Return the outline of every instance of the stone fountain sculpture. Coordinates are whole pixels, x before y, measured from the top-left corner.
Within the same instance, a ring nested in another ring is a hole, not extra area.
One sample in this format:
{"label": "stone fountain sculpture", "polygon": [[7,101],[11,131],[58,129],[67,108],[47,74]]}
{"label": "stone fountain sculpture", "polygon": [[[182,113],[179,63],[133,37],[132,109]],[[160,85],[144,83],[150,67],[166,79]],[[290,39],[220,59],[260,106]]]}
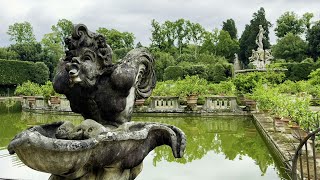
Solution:
{"label": "stone fountain sculpture", "polygon": [[149,152],[158,146],[167,145],[171,147],[173,154],[176,158],[182,157],[186,146],[186,138],[184,134],[179,128],[169,125],[157,123],[130,122],[135,99],[146,98],[150,96],[156,82],[153,65],[154,60],[146,49],[140,48],[132,50],[117,64],[112,64],[112,51],[102,35],[90,32],[85,25],[79,24],[74,27],[73,35],[65,40],[67,47],[66,54],[58,66],[56,75],[53,82],[55,90],[68,98],[72,111],[81,114],[85,119],[78,127],[69,122],[59,122],[32,127],[16,135],[7,148],[10,154],[16,153],[23,163],[36,170],[53,174],[48,179],[55,180],[69,179],[118,180],[133,180],[142,171],[142,162]]}
{"label": "stone fountain sculpture", "polygon": [[262,26],[263,25],[259,25],[259,32],[256,38],[256,41],[255,41],[258,47],[257,50],[252,49],[252,53],[251,57],[249,57],[250,62],[252,62],[255,67],[260,70],[266,69],[266,65],[270,64],[271,60],[274,58],[271,54],[271,50],[269,49],[263,49],[263,39],[265,39],[264,34],[265,32]]}

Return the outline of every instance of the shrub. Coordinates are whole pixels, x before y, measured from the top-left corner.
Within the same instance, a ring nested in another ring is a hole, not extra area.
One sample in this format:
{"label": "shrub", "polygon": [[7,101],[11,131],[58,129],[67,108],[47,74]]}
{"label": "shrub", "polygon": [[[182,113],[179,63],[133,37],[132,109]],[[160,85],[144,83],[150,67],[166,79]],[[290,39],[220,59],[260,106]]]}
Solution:
{"label": "shrub", "polygon": [[183,78],[185,73],[182,67],[178,66],[170,66],[166,68],[164,72],[163,79],[166,80],[176,80],[181,79]]}
{"label": "shrub", "polygon": [[39,85],[39,84],[34,83],[30,81],[28,81],[22,84],[23,85],[18,85],[15,91],[15,95],[22,95],[29,96],[42,95],[42,91]]}
{"label": "shrub", "polygon": [[200,76],[186,76],[186,78],[182,80],[177,81],[177,94],[181,97],[183,97],[194,94],[198,95],[202,95],[207,94],[207,81],[204,79],[198,77]]}
{"label": "shrub", "polygon": [[261,73],[256,72],[252,72],[250,73],[242,74],[238,74],[233,80],[233,82],[236,87],[237,91],[238,91],[241,93],[252,93],[254,88],[259,84],[265,83],[266,81],[265,77],[264,79]]}
{"label": "shrub", "polygon": [[232,96],[236,94],[236,88],[232,81],[223,81],[218,84],[209,84],[208,87],[208,94],[213,95],[227,95]]}
{"label": "shrub", "polygon": [[162,52],[156,52],[154,53],[155,63],[155,70],[157,78],[158,81],[162,81],[163,79],[164,72],[167,67],[172,66],[175,64],[175,60],[174,59],[170,54]]}
{"label": "shrub", "polygon": [[205,65],[192,65],[190,66],[185,66],[183,69],[185,73],[186,76],[196,76],[196,75],[203,79],[207,79],[207,73]]}
{"label": "shrub", "polygon": [[192,63],[196,62],[196,59],[194,55],[193,54],[189,54],[186,53],[182,54],[176,59],[177,63],[184,62],[194,62]]}

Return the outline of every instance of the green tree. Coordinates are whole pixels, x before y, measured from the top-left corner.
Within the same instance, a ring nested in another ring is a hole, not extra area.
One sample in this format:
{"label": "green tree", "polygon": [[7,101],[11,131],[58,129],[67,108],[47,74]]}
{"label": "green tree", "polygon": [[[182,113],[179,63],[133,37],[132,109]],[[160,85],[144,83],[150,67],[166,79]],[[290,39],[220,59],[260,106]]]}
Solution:
{"label": "green tree", "polygon": [[307,38],[306,38],[308,42],[308,49],[311,56],[314,60],[317,60],[318,57],[320,57],[320,21],[319,21],[314,24],[307,33]]}
{"label": "green tree", "polygon": [[6,47],[0,47],[0,59],[4,59],[11,60],[18,59],[19,57],[19,55],[14,51]]}
{"label": "green tree", "polygon": [[155,59],[155,70],[157,78],[158,81],[162,81],[163,79],[164,72],[167,67],[175,65],[175,61],[173,57],[170,54],[166,53],[157,51],[159,52],[153,52]]}
{"label": "green tree", "polygon": [[125,32],[121,32],[115,29],[112,29],[110,30],[106,28],[100,27],[96,32],[102,35],[106,38],[106,42],[110,45],[113,50],[117,49],[126,48],[132,49],[134,46],[134,41],[135,37],[134,37],[133,33]]}
{"label": "green tree", "polygon": [[306,12],[308,13],[303,14],[302,20],[305,27],[307,31],[310,29],[311,25],[312,21],[311,23],[311,19],[315,16],[314,15],[313,13]]}
{"label": "green tree", "polygon": [[19,44],[22,43],[28,43],[35,42],[35,36],[33,33],[33,29],[32,25],[28,22],[24,22],[22,23],[14,23],[14,24],[9,26],[9,28],[7,32],[8,35],[10,35],[10,41],[14,41]]}
{"label": "green tree", "polygon": [[232,19],[227,19],[226,22],[223,22],[222,30],[223,30],[229,33],[232,39],[237,39],[237,29],[235,25],[235,21]]}
{"label": "green tree", "polygon": [[221,30],[218,37],[218,42],[216,45],[216,54],[219,56],[224,56],[227,60],[228,58],[229,62],[233,62],[234,54],[238,52],[239,50],[239,44],[237,40],[231,38],[229,33],[223,30]]}
{"label": "green tree", "polygon": [[259,24],[260,26],[261,24],[265,31],[263,42],[264,47],[265,49],[269,49],[270,48],[269,35],[269,28],[271,27],[271,23],[266,19],[265,15],[265,11],[263,7],[261,7],[258,11],[253,14],[253,18],[250,22],[250,25],[246,25],[243,33],[239,41],[240,45],[239,58],[243,63],[244,65],[248,65],[249,64],[249,60],[247,59],[251,56],[252,52],[252,49],[256,49],[258,47],[255,42],[257,34],[258,34],[259,30]]}
{"label": "green tree", "polygon": [[51,56],[58,61],[64,54],[64,49],[61,43],[61,40],[59,36],[56,35],[58,34],[54,32],[50,32],[52,33],[45,34],[41,41],[41,44],[44,50],[48,52],[46,53],[50,56]]}
{"label": "green tree", "polygon": [[65,46],[65,41],[64,43],[65,38],[71,36],[72,32],[74,27],[72,22],[70,20],[64,19],[59,19],[56,25],[52,25],[51,29],[53,32],[54,33],[50,36],[57,36],[53,38],[56,40],[58,38],[60,39],[59,43],[60,43],[63,49]]}
{"label": "green tree", "polygon": [[154,18],[151,22],[152,29],[151,30],[152,37],[150,38],[151,42],[151,47],[154,48],[161,50],[164,50],[166,48],[165,45],[165,39],[164,35],[163,30],[159,22],[157,22]]}
{"label": "green tree", "polygon": [[20,60],[25,61],[38,62],[42,60],[42,48],[40,43],[36,42],[31,42],[27,43],[22,43],[12,44],[9,48],[9,50],[14,51],[18,54]]}
{"label": "green tree", "polygon": [[175,27],[176,25],[175,29],[177,38],[177,46],[179,50],[179,53],[181,56],[183,48],[185,47],[187,42],[186,38],[188,34],[188,27],[185,20],[184,19],[180,19],[176,21],[175,22]]}
{"label": "green tree", "polygon": [[[281,38],[285,36],[286,34],[291,33],[294,35],[299,35],[303,33],[304,31],[304,21],[298,17],[298,15],[293,12],[286,12],[278,18],[276,22],[277,24],[275,29],[276,35],[279,38]],[[308,18],[308,17],[309,16],[305,17]],[[307,19],[305,20],[307,21]],[[307,23],[309,22],[305,22]]]}
{"label": "green tree", "polygon": [[272,51],[275,58],[288,60],[292,60],[296,62],[300,62],[306,58],[307,48],[307,43],[303,40],[297,35],[290,32],[283,37],[284,38],[278,39],[277,44],[272,47]]}
{"label": "green tree", "polygon": [[218,29],[214,29],[213,32],[205,31],[204,34],[204,39],[201,47],[200,48],[200,52],[203,53],[207,53],[212,55],[216,55],[216,44],[217,44],[219,40],[218,39],[219,31]]}
{"label": "green tree", "polygon": [[195,52],[195,58],[197,55],[197,50],[200,44],[202,44],[204,39],[204,35],[205,29],[198,23],[193,23],[189,21],[187,21],[187,25],[189,30],[188,36],[188,40],[190,40],[196,47],[194,54]]}

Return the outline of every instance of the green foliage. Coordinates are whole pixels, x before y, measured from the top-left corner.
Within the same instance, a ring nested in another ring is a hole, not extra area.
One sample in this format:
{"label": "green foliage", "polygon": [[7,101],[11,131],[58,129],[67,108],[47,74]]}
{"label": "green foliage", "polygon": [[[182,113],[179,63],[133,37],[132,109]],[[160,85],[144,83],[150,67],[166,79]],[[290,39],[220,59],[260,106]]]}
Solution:
{"label": "green foliage", "polygon": [[191,62],[196,63],[197,61],[196,57],[192,54],[186,53],[184,53],[180,55],[176,60],[177,63],[184,62]]}
{"label": "green foliage", "polygon": [[307,43],[298,36],[290,32],[291,33],[288,33],[282,38],[278,40],[277,44],[272,47],[272,51],[275,58],[279,58],[284,59],[288,61],[292,60],[295,62],[300,62],[306,57],[307,49]]}
{"label": "green foliage", "polygon": [[232,19],[227,19],[226,22],[223,22],[222,30],[223,30],[229,33],[230,37],[233,39],[237,39],[237,29],[235,25],[235,21]]}
{"label": "green foliage", "polygon": [[162,81],[163,79],[164,72],[167,67],[175,65],[175,61],[173,57],[169,54],[168,53],[160,52],[158,51],[153,53],[155,60],[155,70],[157,78],[158,81]]}
{"label": "green foliage", "polygon": [[156,86],[152,93],[152,96],[178,96],[177,84],[176,81],[170,80],[166,80],[168,81],[157,82]]}
{"label": "green foliage", "polygon": [[121,32],[115,29],[109,29],[101,27],[96,32],[104,36],[106,39],[107,45],[108,43],[113,50],[125,48],[128,49],[133,49],[134,47],[134,40],[135,38],[133,33],[125,32]]}
{"label": "green foliage", "polygon": [[307,36],[308,45],[309,52],[312,58],[315,60],[319,57],[320,57],[320,21],[319,21],[313,25],[309,31],[308,29]]}
{"label": "green foliage", "polygon": [[42,59],[43,57],[41,44],[36,42],[28,42],[30,43],[26,43],[12,44],[9,48],[9,50],[14,51],[19,55],[19,59],[23,61],[27,61],[36,62],[42,61]]}
{"label": "green foliage", "polygon": [[39,84],[31,82],[32,81],[26,81],[28,82],[24,82],[22,85],[18,85],[15,91],[15,95],[21,95],[30,96],[41,95],[42,93],[42,91],[39,85]]}
{"label": "green foliage", "polygon": [[177,81],[177,90],[180,97],[186,97],[186,96],[195,94],[198,95],[203,95],[207,93],[207,88],[206,90],[207,82],[205,79],[199,78],[199,76],[186,76],[186,78],[181,80]]}
{"label": "green foliage", "polygon": [[246,94],[247,93],[252,93],[254,89],[255,88],[260,84],[262,84],[266,82],[265,77],[264,79],[260,72],[251,72],[250,73],[242,74],[238,74],[233,80],[234,85],[235,85],[238,92]]}
{"label": "green foliage", "polygon": [[47,100],[51,97],[49,96],[54,96],[59,95],[54,91],[52,82],[51,81],[47,81],[45,84],[40,86],[39,84],[31,82],[32,81],[26,81],[28,82],[24,82],[22,85],[18,85],[16,89],[14,94],[16,95],[33,96],[42,96]]}
{"label": "green foliage", "polygon": [[118,60],[124,58],[126,55],[131,49],[125,48],[119,48],[121,49],[117,49],[113,50],[113,55],[112,57],[114,60]]}
{"label": "green foliage", "polygon": [[185,73],[185,72],[182,67],[178,66],[170,66],[166,68],[164,72],[163,79],[166,80],[177,80],[183,77],[184,77]]}
{"label": "green foliage", "polygon": [[10,25],[8,30],[7,33],[10,37],[10,41],[14,41],[19,44],[22,43],[28,43],[35,42],[35,36],[33,33],[33,29],[30,23],[28,22],[24,22],[20,23],[15,23],[12,25]]}
{"label": "green foliage", "polygon": [[48,69],[45,64],[41,62],[35,63],[22,61],[8,60],[0,60],[0,84],[3,85],[13,85],[22,84],[22,83],[27,81],[28,80],[42,84],[46,82],[49,78],[49,74]]}
{"label": "green foliage", "polygon": [[183,69],[184,71],[186,76],[195,76],[195,75],[199,76],[199,78],[207,79],[207,72],[206,67],[205,65],[197,64],[198,65],[194,65],[184,66]]}
{"label": "green foliage", "polygon": [[41,91],[41,95],[46,99],[48,100],[50,97],[51,96],[55,96],[58,94],[54,91],[53,86],[53,85],[51,81],[47,81],[45,84],[40,86]]}
{"label": "green foliage", "polygon": [[73,24],[70,20],[64,19],[59,19],[57,23],[57,24],[52,26],[51,29],[53,32],[51,36],[53,36],[52,39],[54,39],[54,44],[59,44],[61,48],[63,48],[65,51],[65,41],[64,43],[65,38],[71,36],[73,29]]}
{"label": "green foliage", "polygon": [[315,70],[310,73],[308,77],[310,78],[309,81],[312,85],[320,85],[320,68],[319,68]]}
{"label": "green foliage", "polygon": [[34,70],[31,75],[33,83],[34,82],[40,84],[44,84],[49,78],[49,70],[47,66],[42,62],[36,62],[34,65]]}
{"label": "green foliage", "polygon": [[320,64],[318,63],[283,63],[285,64],[281,64],[281,66],[288,69],[289,70],[285,71],[286,77],[286,79],[293,81],[307,80],[309,75],[312,71],[318,69],[316,68],[320,68]]}
{"label": "green foliage", "polygon": [[217,84],[208,84],[207,89],[208,87],[208,94],[213,95],[223,95],[234,96],[236,93],[236,87],[233,83],[232,81],[223,81]]}
{"label": "green foliage", "polygon": [[303,19],[300,19],[297,14],[291,11],[292,12],[286,12],[278,18],[276,22],[277,24],[275,29],[276,35],[279,38],[285,37],[287,34],[291,33],[291,34],[296,36],[301,35],[304,31],[304,25],[303,27],[304,22]]}
{"label": "green foliage", "polygon": [[218,37],[218,42],[216,45],[216,55],[221,56],[223,56],[231,62],[233,63],[234,58],[234,54],[238,52],[239,50],[239,44],[237,40],[236,39],[232,39],[228,32],[221,30]]}
{"label": "green foliage", "polygon": [[4,59],[8,60],[17,59],[19,58],[19,55],[14,51],[8,48],[4,47],[0,47],[0,59]]}
{"label": "green foliage", "polygon": [[256,37],[259,31],[259,25],[263,25],[262,26],[265,31],[264,37],[263,41],[264,49],[268,49],[270,48],[269,35],[269,28],[271,27],[271,23],[265,19],[265,12],[264,8],[261,7],[257,12],[253,14],[253,18],[250,22],[250,25],[246,25],[242,35],[239,41],[240,45],[239,58],[243,63],[243,64],[248,66],[249,62],[248,60],[252,53],[251,49],[255,49],[257,48],[257,44],[255,43]]}

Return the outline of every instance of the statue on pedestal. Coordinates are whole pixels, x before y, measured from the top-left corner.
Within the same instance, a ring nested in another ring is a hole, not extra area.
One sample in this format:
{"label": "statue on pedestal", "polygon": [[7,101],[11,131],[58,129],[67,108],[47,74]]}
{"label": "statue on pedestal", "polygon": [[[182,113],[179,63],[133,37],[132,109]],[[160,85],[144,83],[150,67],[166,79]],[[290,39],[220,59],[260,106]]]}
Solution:
{"label": "statue on pedestal", "polygon": [[249,61],[253,63],[254,67],[255,65],[257,69],[266,69],[266,65],[270,64],[271,60],[274,58],[271,54],[271,50],[269,49],[263,49],[263,39],[265,39],[264,34],[265,32],[262,26],[263,25],[259,25],[259,32],[256,38],[256,41],[255,41],[258,47],[257,50],[252,49],[252,54],[250,58],[249,56]]}

